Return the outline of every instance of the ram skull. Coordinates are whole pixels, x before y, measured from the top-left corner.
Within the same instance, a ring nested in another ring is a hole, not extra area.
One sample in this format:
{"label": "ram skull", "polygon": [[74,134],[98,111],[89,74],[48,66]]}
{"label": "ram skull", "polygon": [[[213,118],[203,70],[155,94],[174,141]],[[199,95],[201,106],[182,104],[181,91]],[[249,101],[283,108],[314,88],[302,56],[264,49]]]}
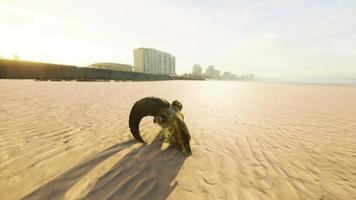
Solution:
{"label": "ram skull", "polygon": [[154,123],[158,123],[162,128],[166,130],[168,129],[169,133],[165,138],[170,144],[172,146],[180,150],[187,156],[193,155],[192,154],[190,146],[190,141],[191,137],[187,127],[184,121],[183,113],[181,112],[182,108],[182,104],[176,100],[171,104],[164,99],[159,98],[155,97],[146,97],[136,102],[133,106],[130,113],[129,120],[129,125],[131,132],[136,139],[143,143],[146,143],[141,136],[140,133],[139,125],[142,119],[147,116],[154,116]]}

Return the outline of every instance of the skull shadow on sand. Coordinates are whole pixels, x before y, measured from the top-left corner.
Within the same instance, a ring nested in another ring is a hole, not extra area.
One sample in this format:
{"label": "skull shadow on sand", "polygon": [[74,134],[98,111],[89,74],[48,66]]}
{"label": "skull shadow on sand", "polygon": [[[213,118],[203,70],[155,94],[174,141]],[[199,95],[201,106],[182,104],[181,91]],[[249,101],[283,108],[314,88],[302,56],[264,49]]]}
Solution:
{"label": "skull shadow on sand", "polygon": [[[179,183],[175,180],[187,157],[177,150],[170,147],[163,150],[161,148],[163,141],[162,136],[162,132],[156,137],[151,144],[146,145],[142,145],[128,153],[101,176],[91,188],[91,190],[85,195],[83,199],[128,199],[132,200],[139,199],[151,199],[162,200],[166,199]],[[131,146],[138,142],[131,140],[115,145],[100,153],[88,160],[71,169],[24,197],[23,199],[64,199],[67,192],[79,181],[94,168],[104,161],[122,150]]]}

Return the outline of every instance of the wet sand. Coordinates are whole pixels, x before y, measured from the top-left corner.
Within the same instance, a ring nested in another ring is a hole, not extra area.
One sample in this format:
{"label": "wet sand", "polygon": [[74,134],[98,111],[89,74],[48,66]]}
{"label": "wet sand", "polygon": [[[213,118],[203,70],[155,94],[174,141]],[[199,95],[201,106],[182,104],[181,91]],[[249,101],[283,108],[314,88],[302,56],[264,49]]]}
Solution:
{"label": "wet sand", "polygon": [[[0,199],[159,199],[232,199],[355,199],[356,192],[356,87],[304,85],[240,82],[198,81],[122,82],[39,82],[28,80],[0,80]],[[192,136],[191,144],[193,156],[187,158],[174,149],[166,148],[157,137],[160,128],[152,123],[152,118],[145,118],[141,125],[144,139],[150,141],[150,145],[143,145],[132,139],[128,126],[128,115],[134,101],[146,96],[159,96],[171,101],[177,99],[182,102],[185,119]]]}

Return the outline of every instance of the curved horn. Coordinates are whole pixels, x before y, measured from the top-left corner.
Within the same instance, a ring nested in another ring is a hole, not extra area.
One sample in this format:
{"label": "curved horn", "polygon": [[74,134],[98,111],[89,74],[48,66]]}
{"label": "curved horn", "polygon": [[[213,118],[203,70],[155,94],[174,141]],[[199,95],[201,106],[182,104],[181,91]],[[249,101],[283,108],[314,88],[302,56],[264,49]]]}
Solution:
{"label": "curved horn", "polygon": [[145,142],[140,135],[139,125],[142,118],[146,117],[147,116],[156,116],[162,108],[169,108],[170,104],[169,102],[163,99],[155,97],[145,97],[134,104],[131,110],[129,117],[129,125],[131,132],[136,139],[143,143],[145,143]]}

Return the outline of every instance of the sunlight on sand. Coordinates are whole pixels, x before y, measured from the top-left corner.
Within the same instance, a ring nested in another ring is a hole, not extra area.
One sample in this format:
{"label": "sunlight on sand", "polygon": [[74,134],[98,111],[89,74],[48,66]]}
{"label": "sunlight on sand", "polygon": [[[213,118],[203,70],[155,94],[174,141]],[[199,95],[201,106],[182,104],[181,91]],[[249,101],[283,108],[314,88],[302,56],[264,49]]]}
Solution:
{"label": "sunlight on sand", "polygon": [[[356,197],[356,87],[350,87],[280,84],[210,81],[108,82],[42,82],[18,80],[0,80],[0,139],[0,199],[156,199],[233,199],[351,199]],[[141,124],[141,129],[146,140],[151,142],[147,145],[143,145],[132,139],[128,126],[128,115],[134,102],[146,96],[157,96],[172,101],[176,98],[182,102],[186,122],[192,136],[191,144],[193,156],[187,158],[180,152],[170,148],[166,148],[158,138],[160,128],[152,122],[152,118],[145,118]]]}

